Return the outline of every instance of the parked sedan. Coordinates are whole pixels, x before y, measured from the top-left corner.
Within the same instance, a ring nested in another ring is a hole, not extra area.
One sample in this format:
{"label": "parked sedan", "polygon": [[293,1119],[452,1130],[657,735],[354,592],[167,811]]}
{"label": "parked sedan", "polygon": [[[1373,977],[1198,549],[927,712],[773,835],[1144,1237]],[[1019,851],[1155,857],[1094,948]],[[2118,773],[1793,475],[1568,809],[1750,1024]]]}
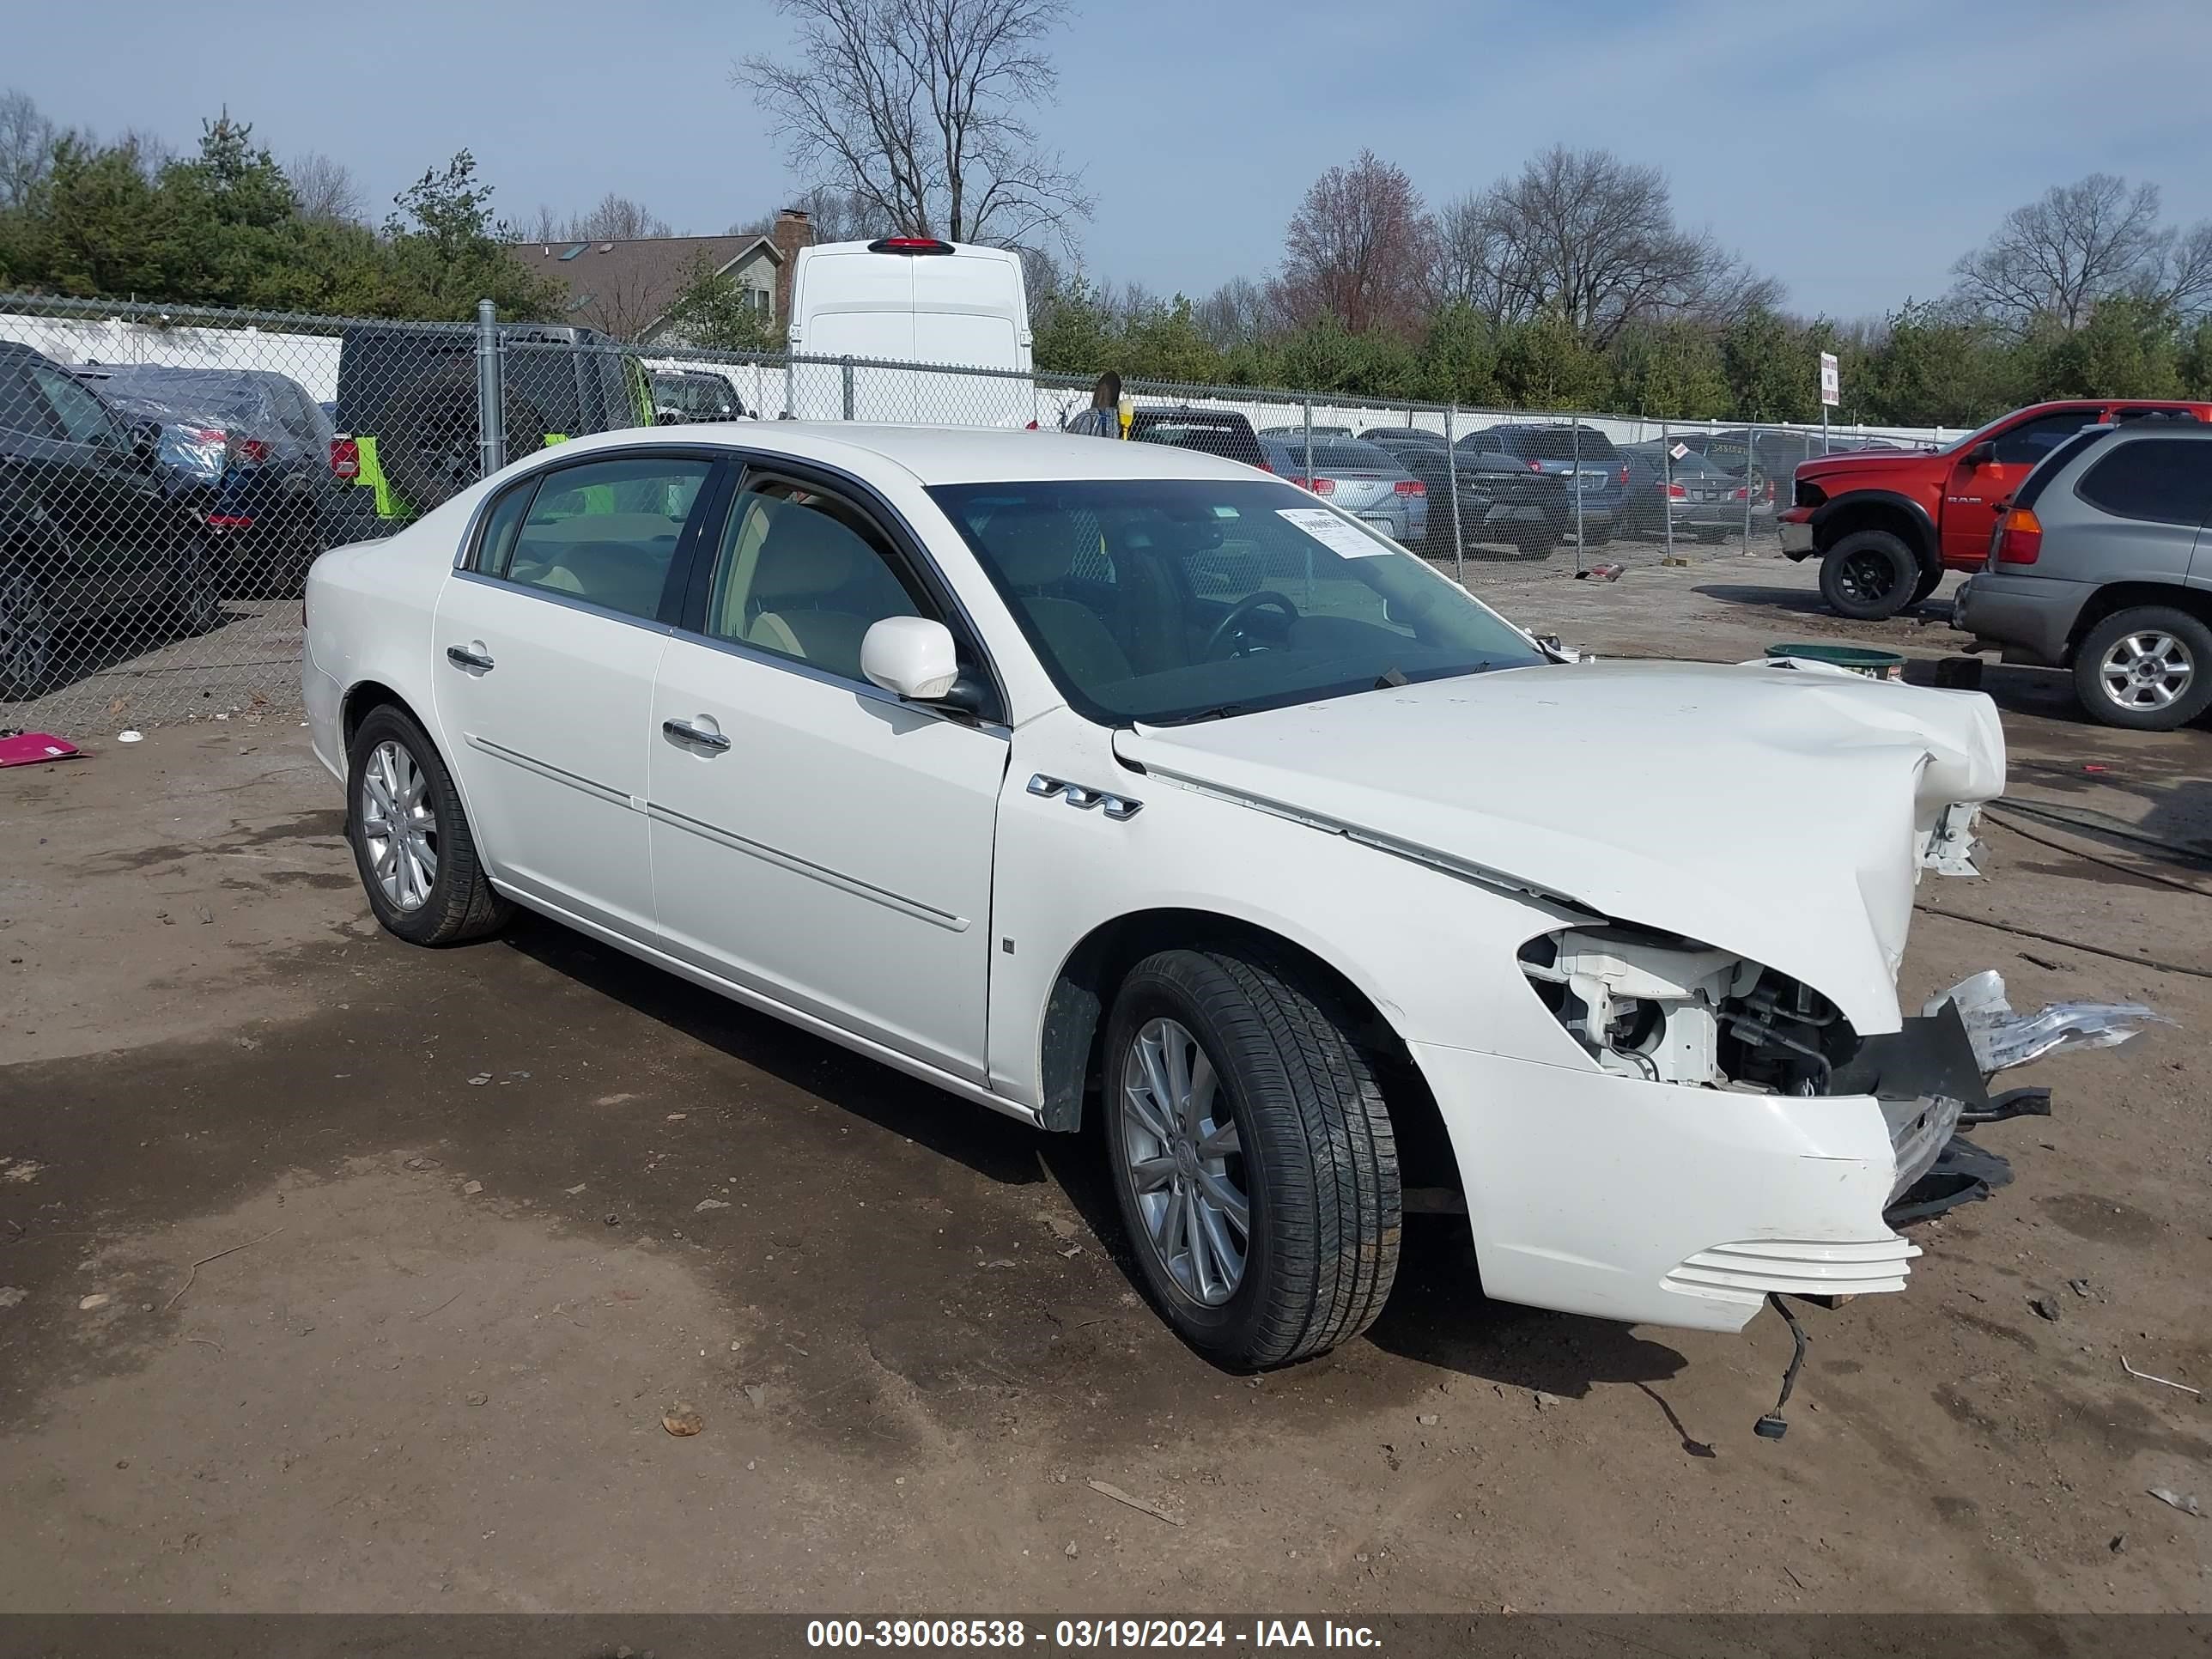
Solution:
{"label": "parked sedan", "polygon": [[1954,601],[1953,626],[1975,636],[1975,649],[2000,648],[2003,661],[2069,670],[2079,705],[2102,724],[2138,730],[2171,731],[2212,708],[2212,605],[2205,582],[2212,516],[2212,426],[2139,421],[2125,426],[2096,425],[2068,438],[2031,471],[1999,515],[1984,569],[1963,583]]}
{"label": "parked sedan", "polygon": [[1372,428],[1361,436],[1387,451],[1425,486],[1430,504],[1427,549],[1434,556],[1449,556],[1453,553],[1451,489],[1455,482],[1459,496],[1458,523],[1461,535],[1469,545],[1508,543],[1522,556],[1545,557],[1557,543],[1564,518],[1562,480],[1532,472],[1518,461],[1494,453],[1458,451],[1447,445],[1442,434],[1417,428]]}
{"label": "parked sedan", "polygon": [[1626,502],[1627,468],[1607,436],[1593,427],[1571,422],[1536,424],[1501,424],[1470,433],[1455,441],[1466,453],[1505,455],[1534,472],[1560,477],[1565,495],[1562,534],[1574,534],[1578,523],[1586,543],[1593,546],[1607,544],[1615,532]]}
{"label": "parked sedan", "polygon": [[352,491],[331,471],[330,420],[297,383],[274,372],[138,364],[91,364],[73,371],[129,416],[159,427],[161,459],[173,489],[208,528],[228,593],[243,596],[296,595],[308,563],[332,540],[343,538],[331,522]]}
{"label": "parked sedan", "polygon": [[1427,487],[1389,450],[1356,440],[1343,439],[1295,444],[1262,437],[1261,443],[1271,469],[1408,548],[1426,543],[1431,518]]}
{"label": "parked sedan", "polygon": [[130,653],[213,627],[222,617],[204,528],[164,488],[155,428],[134,424],[58,364],[28,347],[0,341],[0,702],[35,698],[63,682],[73,647],[97,640],[106,649]]}
{"label": "parked sedan", "polygon": [[1958,1007],[1906,1015],[1895,981],[1922,868],[1958,868],[1975,805],[2002,787],[2002,738],[1988,699],[1792,665],[1561,662],[1426,563],[1307,491],[1195,450],[1033,433],[792,423],[607,434],[532,453],[377,546],[335,550],[311,574],[303,682],[314,753],[343,784],[352,848],[373,914],[402,939],[442,945],[491,933],[519,904],[976,1103],[1061,1134],[1094,1117],[1138,1272],[1163,1314],[1193,1346],[1229,1366],[1271,1366],[1322,1352],[1365,1328],[1391,1290],[1407,1187],[1462,1202],[1488,1296],[1616,1319],[1735,1330],[1773,1293],[1899,1291],[1917,1249],[1884,1219],[1980,1090]]}
{"label": "parked sedan", "polygon": [[1628,534],[1663,538],[1670,517],[1674,536],[1715,544],[1747,530],[1771,528],[1776,513],[1771,481],[1754,473],[1748,482],[1694,450],[1659,441],[1621,447],[1620,453],[1629,468],[1624,526]]}

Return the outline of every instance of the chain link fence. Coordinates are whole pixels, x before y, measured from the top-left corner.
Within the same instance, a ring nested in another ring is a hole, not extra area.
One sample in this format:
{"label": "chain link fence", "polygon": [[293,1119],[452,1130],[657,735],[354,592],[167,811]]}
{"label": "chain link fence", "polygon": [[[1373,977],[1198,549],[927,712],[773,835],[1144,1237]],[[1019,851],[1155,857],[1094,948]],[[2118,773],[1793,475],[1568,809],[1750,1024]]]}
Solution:
{"label": "chain link fence", "polygon": [[[1091,400],[1088,379],[848,359],[825,361],[615,343],[588,330],[523,323],[414,324],[0,295],[0,727],[83,733],[200,719],[297,719],[303,579],[325,548],[389,534],[506,462],[568,438],[619,428],[781,418],[1060,429]],[[1488,410],[1264,389],[1127,381],[1127,437],[1200,448],[1289,476],[1481,590],[1486,582],[1601,562],[1653,563],[1778,550],[1772,527],[1796,463],[1823,447],[1936,442],[1947,433],[1671,422],[1614,415]]]}

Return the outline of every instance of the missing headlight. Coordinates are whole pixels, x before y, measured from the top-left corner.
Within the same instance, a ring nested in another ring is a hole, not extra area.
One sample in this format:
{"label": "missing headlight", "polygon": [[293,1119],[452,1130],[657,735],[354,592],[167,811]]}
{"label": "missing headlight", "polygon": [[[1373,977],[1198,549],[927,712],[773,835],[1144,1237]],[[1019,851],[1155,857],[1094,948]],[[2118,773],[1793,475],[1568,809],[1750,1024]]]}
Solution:
{"label": "missing headlight", "polygon": [[1834,1006],[1815,991],[1755,963],[1688,939],[1638,928],[1616,926],[1565,930],[1527,941],[1519,955],[1534,991],[1601,1068],[1619,1075],[1693,1086],[1722,1086],[1800,1095],[1828,1093],[1835,1068],[1852,1057],[1859,1041]]}

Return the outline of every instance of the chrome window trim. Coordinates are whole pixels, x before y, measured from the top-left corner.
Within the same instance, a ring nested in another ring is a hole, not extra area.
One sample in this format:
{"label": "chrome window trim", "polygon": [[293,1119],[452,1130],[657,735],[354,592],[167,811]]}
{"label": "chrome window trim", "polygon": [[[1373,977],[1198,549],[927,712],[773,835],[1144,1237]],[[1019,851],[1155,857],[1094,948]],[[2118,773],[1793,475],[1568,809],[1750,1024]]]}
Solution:
{"label": "chrome window trim", "polygon": [[527,459],[544,463],[519,472],[501,488],[487,490],[473,508],[459,538],[453,562],[455,572],[473,572],[479,541],[492,504],[504,496],[509,489],[542,480],[547,473],[557,468],[584,465],[611,459],[634,459],[665,456],[670,459],[705,460],[711,466],[729,458],[732,452],[724,447],[702,443],[670,443],[664,441],[641,444],[635,450],[616,445],[563,459],[558,453],[568,446],[557,444],[535,453]]}
{"label": "chrome window trim", "polygon": [[663,629],[678,641],[702,647],[752,663],[784,671],[802,678],[889,706],[908,710],[950,724],[1006,740],[1011,739],[1011,726],[1000,721],[967,719],[927,704],[908,701],[869,682],[852,679],[806,662],[761,647],[678,628]]}
{"label": "chrome window trim", "polygon": [[663,635],[673,635],[678,630],[655,617],[642,617],[559,591],[488,575],[470,568],[459,568],[453,572],[454,580],[466,581],[626,624]]}

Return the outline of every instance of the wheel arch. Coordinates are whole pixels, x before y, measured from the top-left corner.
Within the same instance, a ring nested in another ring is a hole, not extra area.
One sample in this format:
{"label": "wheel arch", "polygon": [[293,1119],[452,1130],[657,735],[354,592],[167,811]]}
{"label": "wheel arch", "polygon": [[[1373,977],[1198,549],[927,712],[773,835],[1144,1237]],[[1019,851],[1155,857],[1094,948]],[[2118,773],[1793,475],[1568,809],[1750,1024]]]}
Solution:
{"label": "wheel arch", "polygon": [[340,734],[343,755],[350,755],[354,738],[362,722],[376,708],[387,705],[396,707],[428,733],[431,728],[400,692],[382,682],[365,678],[347,690],[341,702]]}
{"label": "wheel arch", "polygon": [[2119,611],[2136,607],[2154,606],[2180,611],[2212,628],[2212,592],[2174,584],[2148,581],[2122,581],[2101,586],[2083,605],[2068,635],[2064,664],[2072,665],[2081,643],[2098,624]]}
{"label": "wheel arch", "polygon": [[1940,562],[1940,546],[1935,522],[1923,505],[1908,496],[1893,491],[1865,490],[1850,492],[1834,498],[1814,511],[1810,520],[1815,539],[1815,550],[1824,556],[1843,538],[1865,528],[1886,530],[1900,537],[1923,566]]}
{"label": "wheel arch", "polygon": [[1041,1124],[1048,1130],[1071,1133],[1081,1129],[1085,1101],[1103,1075],[1104,1028],[1114,993],[1135,963],[1158,951],[1172,949],[1238,949],[1266,955],[1291,968],[1346,1010],[1356,1024],[1354,1037],[1373,1066],[1396,1132],[1404,1182],[1409,1186],[1458,1188],[1458,1166],[1436,1100],[1401,1035],[1370,994],[1315,949],[1261,923],[1218,911],[1165,906],[1127,913],[1097,924],[1066,954],[1051,987],[1040,1030]]}

